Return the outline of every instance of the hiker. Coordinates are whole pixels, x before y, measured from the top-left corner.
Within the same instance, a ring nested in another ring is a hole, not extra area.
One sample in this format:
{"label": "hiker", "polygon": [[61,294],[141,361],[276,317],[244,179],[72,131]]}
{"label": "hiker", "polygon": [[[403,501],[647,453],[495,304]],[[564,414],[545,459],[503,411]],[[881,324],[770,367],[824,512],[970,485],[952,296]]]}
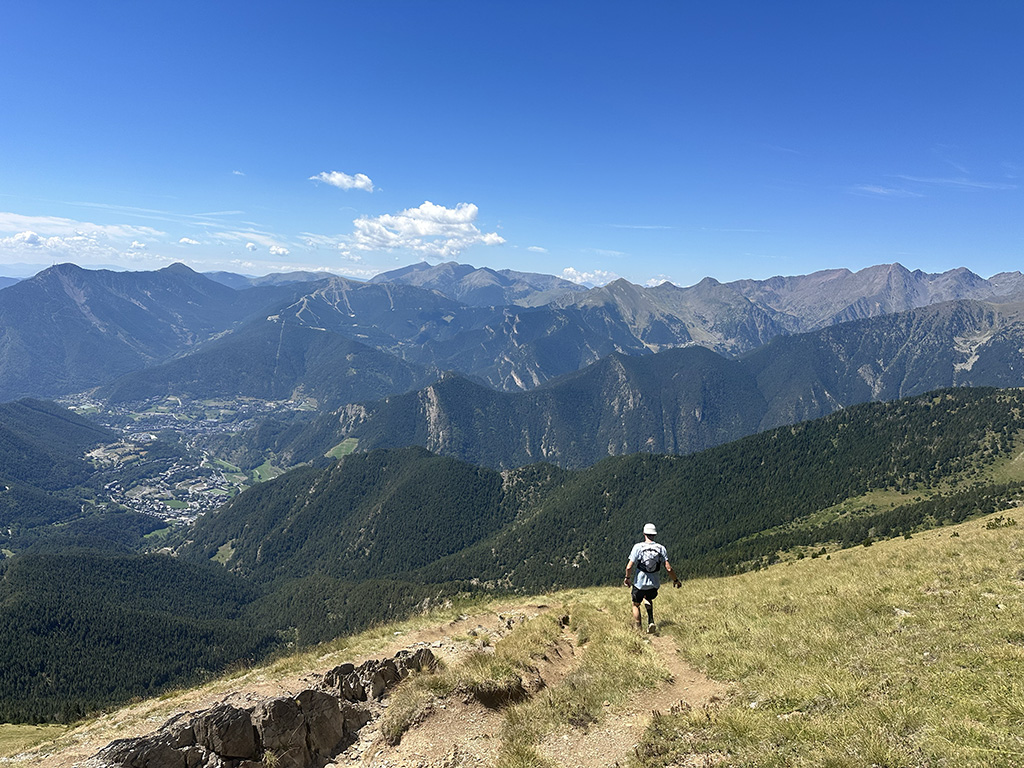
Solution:
{"label": "hiker", "polygon": [[676,588],[681,587],[681,582],[673,570],[668,560],[666,547],[654,541],[657,531],[654,524],[648,523],[643,527],[644,541],[634,544],[626,565],[624,585],[631,586],[630,577],[635,564],[637,570],[631,593],[633,619],[637,629],[642,630],[640,607],[641,601],[645,605],[648,621],[647,630],[648,634],[654,634],[656,630],[653,614],[653,601],[657,596],[660,583],[660,568],[663,563]]}

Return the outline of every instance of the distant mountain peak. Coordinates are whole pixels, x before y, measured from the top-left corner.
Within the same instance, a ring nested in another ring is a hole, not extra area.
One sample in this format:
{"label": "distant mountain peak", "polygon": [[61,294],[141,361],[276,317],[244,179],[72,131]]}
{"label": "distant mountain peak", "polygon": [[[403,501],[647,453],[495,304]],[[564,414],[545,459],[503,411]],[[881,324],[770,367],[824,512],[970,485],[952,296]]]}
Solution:
{"label": "distant mountain peak", "polygon": [[437,292],[449,298],[474,307],[495,306],[542,306],[566,294],[587,290],[581,286],[551,275],[495,269],[450,261],[435,265],[423,262],[376,275],[369,282],[374,284],[385,283],[403,284]]}
{"label": "distant mountain peak", "polygon": [[183,263],[179,262],[175,262],[157,271],[166,274],[198,275],[198,273]]}

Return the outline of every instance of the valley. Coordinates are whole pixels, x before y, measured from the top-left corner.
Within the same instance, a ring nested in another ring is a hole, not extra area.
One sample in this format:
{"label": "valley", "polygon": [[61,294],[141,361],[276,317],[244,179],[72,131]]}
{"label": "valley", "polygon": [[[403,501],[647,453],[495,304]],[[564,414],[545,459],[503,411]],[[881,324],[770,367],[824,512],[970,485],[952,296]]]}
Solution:
{"label": "valley", "polygon": [[[128,488],[118,479],[105,483],[106,502],[171,523],[191,523],[201,514],[214,509],[255,482],[271,479],[285,471],[268,461],[247,470],[211,455],[200,447],[203,441],[215,436],[228,435],[254,428],[263,418],[311,411],[308,403],[289,401],[262,401],[252,398],[220,399],[191,402],[179,397],[150,399],[144,402],[107,408],[85,397],[63,399],[61,403],[76,413],[91,415],[95,420],[122,436],[121,442],[103,445],[87,454],[88,460],[106,475],[118,476],[126,468],[131,468],[132,483]],[[147,459],[147,447],[160,438],[162,434],[181,446],[180,454],[169,466],[163,461]]]}

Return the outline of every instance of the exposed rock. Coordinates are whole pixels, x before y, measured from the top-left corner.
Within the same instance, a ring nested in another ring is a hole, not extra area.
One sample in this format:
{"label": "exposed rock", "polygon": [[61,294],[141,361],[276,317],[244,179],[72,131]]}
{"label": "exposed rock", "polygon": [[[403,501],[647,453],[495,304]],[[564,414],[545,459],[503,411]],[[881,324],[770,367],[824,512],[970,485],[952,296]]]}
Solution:
{"label": "exposed rock", "polygon": [[293,697],[279,697],[262,702],[253,710],[252,721],[263,749],[272,752],[276,757],[280,768],[303,768],[311,762],[311,755],[307,744],[308,726],[299,702]]}
{"label": "exposed rock", "polygon": [[306,736],[305,741],[309,754],[315,757],[327,757],[333,755],[345,739],[346,735],[356,731],[369,721],[370,715],[366,710],[355,707],[324,692],[310,689],[301,692],[296,698],[297,704],[304,716],[306,728]]}
{"label": "exposed rock", "polygon": [[243,759],[254,759],[260,756],[250,711],[239,709],[228,704],[220,704],[196,716],[195,725],[196,742],[223,757]]}
{"label": "exposed rock", "polygon": [[108,745],[95,756],[100,765],[112,768],[191,768],[184,752],[153,736],[140,738],[115,740]]}
{"label": "exposed rock", "polygon": [[253,709],[243,709],[224,703],[199,713],[181,713],[171,718],[156,732],[143,737],[113,741],[88,761],[89,768],[261,768],[265,763],[264,757],[271,755],[279,768],[310,768],[324,764],[354,739],[354,735],[373,718],[370,710],[358,702],[380,699],[396,683],[414,671],[436,669],[437,661],[430,649],[421,648],[415,651],[401,651],[393,659],[371,660],[359,665],[343,664],[327,672],[316,689],[307,689],[294,696],[284,696],[261,701]]}

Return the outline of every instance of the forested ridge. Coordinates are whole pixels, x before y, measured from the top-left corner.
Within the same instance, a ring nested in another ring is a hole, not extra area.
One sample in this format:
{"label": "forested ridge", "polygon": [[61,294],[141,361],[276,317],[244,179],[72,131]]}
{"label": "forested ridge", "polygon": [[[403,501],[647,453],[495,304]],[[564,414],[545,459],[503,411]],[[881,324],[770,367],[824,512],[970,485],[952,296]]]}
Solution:
{"label": "forested ridge", "polygon": [[0,691],[0,721],[70,721],[98,708],[139,695],[154,695],[170,685],[194,681],[237,660],[260,657],[273,646],[274,636],[255,627],[243,611],[258,594],[250,585],[213,565],[195,564],[167,556],[102,553],[90,549],[13,558],[0,563]]}
{"label": "forested ridge", "polygon": [[64,488],[89,478],[92,468],[82,457],[88,447],[116,439],[112,432],[51,402],[29,399],[0,404],[0,482],[29,485],[46,490]]}

